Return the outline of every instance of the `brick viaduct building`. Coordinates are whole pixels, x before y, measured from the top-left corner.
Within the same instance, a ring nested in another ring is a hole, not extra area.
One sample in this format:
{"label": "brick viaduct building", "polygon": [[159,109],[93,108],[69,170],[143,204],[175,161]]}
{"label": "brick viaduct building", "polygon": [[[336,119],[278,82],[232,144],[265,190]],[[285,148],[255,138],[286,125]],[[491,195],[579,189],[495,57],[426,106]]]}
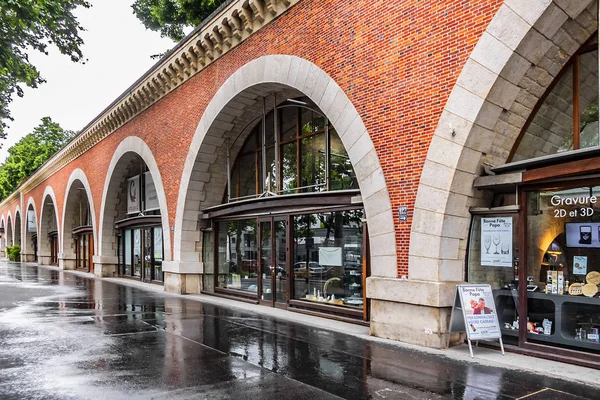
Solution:
{"label": "brick viaduct building", "polygon": [[[240,290],[242,299],[283,305],[290,309],[355,318],[369,324],[373,335],[434,347],[447,347],[449,315],[457,282],[469,281],[470,235],[474,210],[512,206],[496,203],[499,184],[516,184],[514,167],[508,175],[492,171],[495,167],[559,152],[563,138],[572,135],[573,104],[562,104],[553,89],[582,48],[596,43],[597,3],[589,0],[399,1],[231,0],[195,30],[82,130],[79,136],[49,160],[0,205],[0,227],[4,228],[2,247],[20,243],[22,260],[68,269],[85,268],[99,277],[123,276],[163,282],[166,291],[234,296]],[[597,85],[584,88],[580,108],[598,101]],[[595,68],[582,69],[578,76],[597,81],[597,51]],[[338,236],[338,222],[346,235],[342,245]]]}

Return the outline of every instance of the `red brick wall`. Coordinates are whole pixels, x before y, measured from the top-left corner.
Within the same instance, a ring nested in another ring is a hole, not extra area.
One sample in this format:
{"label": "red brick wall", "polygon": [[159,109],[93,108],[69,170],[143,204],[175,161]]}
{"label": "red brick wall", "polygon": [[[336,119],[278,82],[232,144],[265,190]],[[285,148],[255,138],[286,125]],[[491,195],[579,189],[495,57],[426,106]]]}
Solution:
{"label": "red brick wall", "polygon": [[[140,136],[152,151],[160,168],[166,194],[170,224],[174,225],[179,182],[191,139],[204,109],[217,90],[232,73],[251,60],[267,54],[287,54],[299,56],[318,65],[333,78],[346,93],[361,116],[378,152],[394,209],[401,205],[407,205],[411,216],[421,171],[432,136],[444,105],[465,61],[502,2],[498,0],[482,1],[449,0],[429,1],[407,0],[303,0],[280,18],[257,33],[100,143],[31,192],[37,204],[41,204],[41,196],[47,183],[54,188],[61,218],[65,185],[73,168],[81,168],[87,175],[94,198],[96,221],[100,220],[101,197],[106,171],[114,150],[121,140],[130,135]],[[407,274],[407,259],[411,219],[400,225],[396,219],[399,275]]]}

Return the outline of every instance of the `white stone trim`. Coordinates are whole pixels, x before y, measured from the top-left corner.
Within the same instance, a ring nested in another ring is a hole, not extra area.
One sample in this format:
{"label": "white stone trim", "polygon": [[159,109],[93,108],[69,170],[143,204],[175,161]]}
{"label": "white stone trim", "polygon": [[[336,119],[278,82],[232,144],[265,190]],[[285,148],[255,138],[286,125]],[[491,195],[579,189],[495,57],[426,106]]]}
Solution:
{"label": "white stone trim", "polygon": [[[329,75],[318,66],[309,61],[295,56],[283,55],[269,55],[252,60],[233,73],[219,89],[205,110],[194,134],[183,170],[178,196],[174,237],[174,261],[184,261],[189,254],[194,252],[193,241],[183,241],[184,225],[195,226],[196,220],[191,224],[184,223],[184,216],[198,219],[198,210],[186,210],[186,203],[190,181],[195,162],[207,132],[223,108],[240,93],[254,86],[273,83],[296,89],[305,94],[321,109],[336,128],[354,166],[368,219],[393,221],[393,213],[385,182],[384,175],[372,141],[359,114],[342,89]],[[372,257],[373,272],[380,276],[397,277],[397,265],[394,222],[376,226],[369,225],[370,235],[375,242],[374,234],[383,239],[390,248]],[[375,267],[375,261],[380,259],[381,262]],[[364,170],[355,166],[365,166]]]}
{"label": "white stone trim", "polygon": [[[63,198],[62,217],[62,221],[60,221],[59,239],[60,247],[60,252],[64,252],[64,245],[62,241],[69,235],[65,236],[64,228],[65,228],[65,218],[67,211],[68,196],[72,186],[75,181],[80,181],[84,186],[91,213],[92,225],[94,244],[94,254],[96,254],[98,247],[97,238],[98,240],[94,200],[92,194],[91,187],[84,171],[79,168],[72,171],[66,186],[65,192]],[[57,209],[55,199],[53,200]]]}
{"label": "white stone trim", "polygon": [[[28,216],[28,212],[30,205],[33,207],[34,214],[36,219],[36,233],[39,232],[39,225],[38,227],[39,220],[36,207],[34,198],[30,195],[27,202],[25,215],[24,232],[23,234],[24,238],[21,245],[21,254],[26,254],[30,251],[29,247],[28,234],[29,234],[28,229],[28,222],[27,220]],[[39,234],[37,238],[38,244],[39,249]]]}
{"label": "white stone trim", "polygon": [[60,219],[59,218],[58,210],[55,193],[51,186],[47,185],[44,190],[42,197],[42,202],[39,219],[38,238],[38,250],[40,250],[42,246],[41,247],[42,227],[43,217],[46,205],[46,199],[48,196],[52,200],[56,222],[57,222],[58,240],[59,247],[56,252],[59,253],[62,251],[62,245],[61,241],[62,237],[62,232],[58,228]]}
{"label": "white stone trim", "polygon": [[153,153],[146,143],[140,137],[130,136],[121,141],[113,154],[111,161],[107,170],[103,189],[99,223],[98,227],[97,254],[99,260],[114,255],[108,254],[103,254],[103,233],[104,218],[106,211],[106,201],[109,187],[113,174],[118,162],[122,156],[129,152],[133,152],[142,158],[150,172],[156,189],[160,208],[163,234],[164,250],[164,260],[171,261],[171,238],[169,226],[169,217],[165,193],[161,175]]}
{"label": "white stone trim", "polygon": [[[19,215],[20,229],[20,236],[19,238],[20,242],[19,244],[22,248],[23,244],[23,237],[22,239],[23,231],[23,226],[22,228],[23,222],[22,214],[21,209],[19,204],[15,208],[15,212],[13,222],[13,246],[15,241],[16,225],[15,221],[17,217],[17,213]],[[22,198],[22,193],[21,196]]]}
{"label": "white stone trim", "polygon": [[[466,62],[445,106],[433,136],[420,178],[413,217],[409,250],[409,278],[427,281],[462,281],[464,277],[464,242],[467,238],[470,219],[468,207],[478,202],[472,187],[473,178],[480,173],[483,155],[494,151],[494,137],[501,112],[511,111],[521,90],[520,83],[532,65],[536,66],[553,44],[552,40],[570,18],[574,19],[590,5],[593,0],[583,0],[579,2],[540,0],[530,1],[506,0],[497,12]],[[560,42],[561,50],[568,54],[574,46],[569,41],[569,50]],[[515,123],[522,127],[525,120],[521,114]],[[513,144],[517,136],[504,138]]]}

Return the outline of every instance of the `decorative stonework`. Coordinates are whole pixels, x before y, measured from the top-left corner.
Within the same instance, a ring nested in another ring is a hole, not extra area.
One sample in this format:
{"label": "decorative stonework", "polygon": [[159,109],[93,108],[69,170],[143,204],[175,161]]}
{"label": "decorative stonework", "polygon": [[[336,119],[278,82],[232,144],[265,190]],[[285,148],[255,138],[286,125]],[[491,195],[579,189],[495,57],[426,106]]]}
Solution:
{"label": "decorative stonework", "polygon": [[[369,226],[369,234],[371,241],[371,271],[374,276],[395,277],[397,273],[397,260],[392,208],[387,187],[378,155],[360,114],[339,85],[317,65],[299,57],[279,54],[260,57],[249,62],[233,73],[220,88],[206,108],[195,132],[185,164],[179,190],[174,230],[174,262],[164,264],[164,271],[179,273],[202,273],[200,231],[198,225],[200,209],[221,203],[226,183],[225,168],[225,146],[224,139],[230,136],[236,137],[238,126],[244,126],[243,118],[257,116],[251,109],[270,93],[277,92],[284,100],[289,90],[309,97],[331,121],[339,135],[356,173]],[[240,104],[240,121],[226,122],[223,116],[231,105]]]}
{"label": "decorative stonework", "polygon": [[468,59],[446,104],[431,142],[420,180],[411,230],[409,257],[409,279],[433,282],[444,281],[462,281],[464,277],[464,258],[470,221],[469,206],[487,204],[483,193],[473,189],[473,179],[483,171],[483,162],[499,165],[505,162],[527,119],[540,98],[570,58],[597,29],[597,2],[590,0],[572,1],[535,1],[505,0]]}
{"label": "decorative stonework", "polygon": [[[21,185],[19,192],[26,192],[38,185],[65,165],[77,158],[103,139],[199,72],[288,10],[301,0],[234,0],[216,12],[211,19],[201,25],[178,45],[88,125],[65,147],[57,153]],[[4,206],[14,199],[12,194],[0,204]]]}

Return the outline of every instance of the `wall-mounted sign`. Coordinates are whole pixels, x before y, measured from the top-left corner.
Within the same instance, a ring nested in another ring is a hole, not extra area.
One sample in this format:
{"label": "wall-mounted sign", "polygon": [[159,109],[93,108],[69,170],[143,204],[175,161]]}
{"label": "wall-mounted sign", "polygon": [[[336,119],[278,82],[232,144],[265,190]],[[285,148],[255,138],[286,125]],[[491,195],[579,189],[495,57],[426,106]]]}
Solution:
{"label": "wall-mounted sign", "polygon": [[512,267],[512,255],[513,251],[512,247],[513,241],[513,228],[512,217],[494,217],[490,218],[481,218],[481,266]]}
{"label": "wall-mounted sign", "polygon": [[128,179],[127,188],[127,213],[129,214],[136,213],[140,212],[140,176],[138,175]]}
{"label": "wall-mounted sign", "polygon": [[406,206],[399,206],[398,211],[399,218],[399,222],[407,222],[408,220],[408,207]]}
{"label": "wall-mounted sign", "polygon": [[144,177],[145,182],[144,187],[145,191],[144,192],[145,204],[144,202],[145,211],[158,210],[159,208],[159,204],[157,196],[157,192],[150,172],[145,172]]}
{"label": "wall-mounted sign", "polygon": [[37,230],[34,210],[29,209],[27,212],[27,228],[28,232],[36,232]]}

